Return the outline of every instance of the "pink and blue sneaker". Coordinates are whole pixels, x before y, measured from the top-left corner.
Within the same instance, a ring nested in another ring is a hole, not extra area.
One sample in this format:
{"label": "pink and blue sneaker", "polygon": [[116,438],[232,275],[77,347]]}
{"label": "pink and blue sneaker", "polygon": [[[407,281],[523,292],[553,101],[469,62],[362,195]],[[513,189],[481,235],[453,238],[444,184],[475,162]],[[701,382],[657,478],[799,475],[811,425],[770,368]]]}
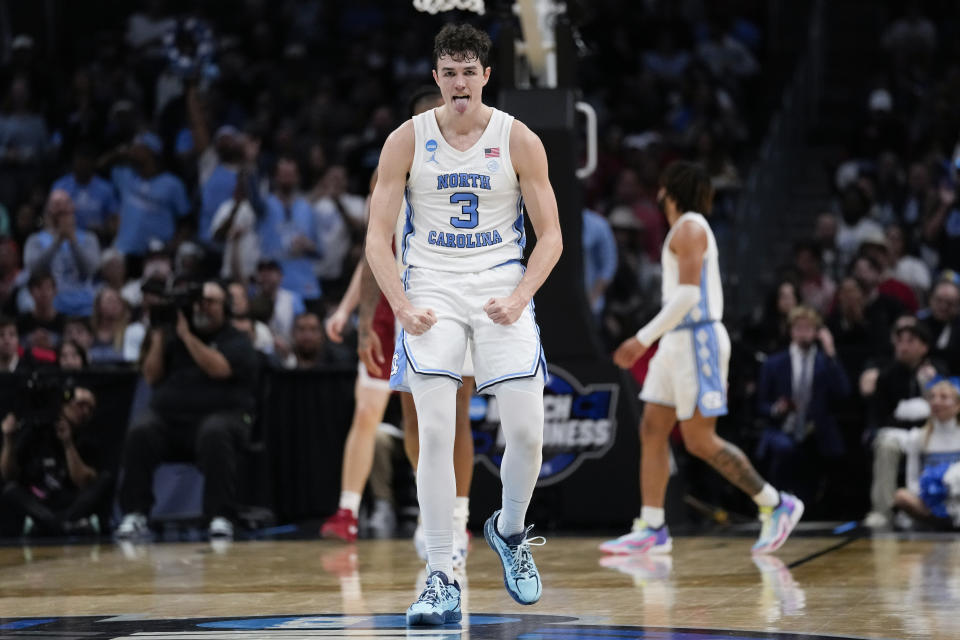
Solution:
{"label": "pink and blue sneaker", "polygon": [[760,507],[759,517],[762,524],[761,532],[759,538],[752,548],[752,553],[758,554],[774,552],[782,546],[801,518],[804,510],[804,504],[798,497],[780,491],[780,503],[775,507]]}
{"label": "pink and blue sneaker", "polygon": [[664,525],[658,528],[651,528],[643,519],[637,518],[634,522],[631,532],[613,540],[602,543],[599,548],[603,552],[616,555],[639,554],[660,554],[669,553],[672,549],[672,539],[669,534],[668,526]]}

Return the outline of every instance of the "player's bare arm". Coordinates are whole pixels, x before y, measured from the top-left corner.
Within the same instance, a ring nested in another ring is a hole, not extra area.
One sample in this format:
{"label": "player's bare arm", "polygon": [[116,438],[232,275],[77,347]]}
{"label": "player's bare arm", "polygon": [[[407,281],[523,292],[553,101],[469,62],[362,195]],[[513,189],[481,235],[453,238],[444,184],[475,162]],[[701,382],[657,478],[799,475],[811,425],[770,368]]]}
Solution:
{"label": "player's bare arm", "polygon": [[[339,343],[343,340],[342,331],[354,309],[358,311],[358,331],[361,335],[361,340],[364,331],[369,332],[370,324],[375,306],[379,297],[379,289],[364,256],[362,254],[352,275],[348,288],[334,313],[327,319],[325,326],[328,337],[334,342]],[[372,194],[376,184],[377,171],[373,171],[368,190]],[[369,224],[370,204],[370,199],[369,195],[365,202],[365,219]],[[373,301],[366,319],[364,303],[372,297]],[[364,319],[369,321],[364,325]]]}
{"label": "player's bare arm", "polygon": [[[357,271],[359,275],[358,316],[357,322],[358,340],[357,352],[359,358],[370,372],[377,372],[387,363],[383,353],[383,347],[377,334],[372,328],[374,314],[380,298],[380,290],[372,271],[365,257],[361,256],[357,266]],[[371,177],[369,189],[372,195],[377,183],[377,171],[375,170]],[[370,205],[369,196],[366,203],[367,209],[367,219],[369,223]]]}
{"label": "player's bare arm", "polygon": [[395,225],[402,204],[407,174],[411,166],[414,154],[415,134],[412,120],[408,120],[389,136],[383,147],[378,168],[378,180],[371,199],[369,224],[367,234],[365,255],[378,284],[404,330],[414,335],[422,334],[435,324],[437,319],[433,310],[414,308],[406,296],[396,266],[391,246]]}
{"label": "player's bare arm", "polygon": [[694,222],[687,220],[680,223],[671,240],[669,250],[676,255],[678,263],[678,291],[673,300],[665,301],[662,309],[638,334],[627,339],[618,347],[613,356],[615,364],[622,368],[630,368],[649,348],[656,339],[676,327],[685,315],[699,300],[700,279],[704,256],[707,249],[707,237],[705,231]]}
{"label": "player's bare arm", "polygon": [[343,339],[343,331],[352,313],[359,303],[360,299],[361,271],[359,263],[353,273],[348,287],[341,301],[334,312],[327,318],[324,325],[327,337],[335,343],[341,343]]}
{"label": "player's bare arm", "polygon": [[510,134],[510,150],[513,166],[518,175],[522,196],[537,238],[536,246],[530,255],[525,273],[512,294],[505,298],[491,298],[484,307],[485,312],[496,324],[511,324],[517,320],[555,266],[562,252],[562,236],[555,194],[549,180],[547,157],[541,139],[523,123],[515,121]]}
{"label": "player's bare arm", "polygon": [[358,340],[357,352],[360,359],[370,372],[378,372],[387,362],[383,354],[383,347],[377,334],[372,328],[375,311],[379,302],[380,292],[376,279],[366,259],[361,257],[357,267],[360,276],[358,316],[357,322]]}

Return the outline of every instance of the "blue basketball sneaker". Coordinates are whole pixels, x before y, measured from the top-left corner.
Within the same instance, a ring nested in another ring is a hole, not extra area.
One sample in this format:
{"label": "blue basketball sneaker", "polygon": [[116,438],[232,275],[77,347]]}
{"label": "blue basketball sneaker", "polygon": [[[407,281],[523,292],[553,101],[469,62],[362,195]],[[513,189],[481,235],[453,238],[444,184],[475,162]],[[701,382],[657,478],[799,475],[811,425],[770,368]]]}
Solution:
{"label": "blue basketball sneaker", "polygon": [[460,622],[462,617],[460,605],[461,587],[456,581],[451,581],[442,571],[434,571],[427,576],[426,587],[415,602],[409,607],[406,613],[406,625],[439,625]]}
{"label": "blue basketball sneaker", "polygon": [[776,507],[760,507],[759,516],[762,526],[759,538],[752,548],[752,553],[771,553],[779,549],[784,543],[801,518],[804,510],[804,504],[798,497],[780,491],[780,504]]}
{"label": "blue basketball sneaker", "polygon": [[547,541],[542,537],[528,538],[527,534],[533,529],[532,524],[522,532],[505,538],[495,529],[500,510],[497,510],[484,524],[484,536],[488,544],[498,555],[503,566],[504,584],[508,592],[515,601],[523,605],[535,604],[541,598],[542,588],[540,576],[531,554],[530,546],[542,546]]}

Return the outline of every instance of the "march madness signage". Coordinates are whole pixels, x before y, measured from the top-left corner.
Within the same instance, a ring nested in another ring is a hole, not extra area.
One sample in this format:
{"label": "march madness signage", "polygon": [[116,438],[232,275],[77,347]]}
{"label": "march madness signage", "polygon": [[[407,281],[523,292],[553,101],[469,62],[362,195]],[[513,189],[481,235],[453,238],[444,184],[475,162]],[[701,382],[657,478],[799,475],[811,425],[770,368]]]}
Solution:
{"label": "march madness signage", "polygon": [[[584,386],[568,372],[551,364],[544,392],[544,427],[543,460],[537,485],[541,487],[556,483],[568,477],[587,459],[603,457],[609,450],[615,441],[618,385],[610,383]],[[492,396],[474,396],[471,406],[471,416],[476,458],[493,473],[498,475],[505,444],[496,398]]]}

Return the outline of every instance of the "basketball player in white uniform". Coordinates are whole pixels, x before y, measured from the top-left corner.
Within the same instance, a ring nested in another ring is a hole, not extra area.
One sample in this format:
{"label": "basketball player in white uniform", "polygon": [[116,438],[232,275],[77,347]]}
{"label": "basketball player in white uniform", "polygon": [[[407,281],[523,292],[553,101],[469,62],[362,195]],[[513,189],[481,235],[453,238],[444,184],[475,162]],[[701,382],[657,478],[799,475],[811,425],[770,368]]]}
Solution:
{"label": "basketball player in white uniform", "polygon": [[[451,579],[452,516],[455,486],[453,463],[455,401],[465,349],[471,340],[477,390],[496,395],[507,445],[501,466],[503,505],[484,525],[485,538],[500,557],[509,594],[520,603],[533,604],[541,595],[541,581],[531,554],[525,515],[541,465],[545,363],[531,300],[558,260],[562,247],[556,200],[548,178],[546,153],[538,137],[512,117],[482,103],[481,93],[491,74],[487,62],[491,44],[488,35],[468,25],[446,25],[434,40],[434,75],[445,104],[407,121],[388,137],[380,157],[378,182],[372,197],[366,259],[402,327],[393,359],[391,387],[412,390],[419,420],[420,448],[417,485],[430,573],[422,595],[407,611],[408,624],[439,624],[460,620],[460,586]],[[406,268],[401,281],[393,261],[390,240],[404,192],[408,201],[400,255]],[[523,219],[524,201],[538,239],[525,270],[520,263],[525,242]]]}
{"label": "basketball player in white uniform", "polygon": [[752,497],[759,507],[762,530],[752,552],[768,553],[780,548],[803,514],[803,503],[794,496],[776,490],[761,478],[738,447],[716,436],[716,417],[727,414],[727,376],[731,342],[722,323],[723,297],[716,241],[705,217],[697,211],[710,212],[713,194],[708,173],[697,164],[676,161],[664,171],[657,201],[671,225],[662,249],[662,311],[635,335],[622,343],[613,355],[616,365],[629,369],[659,337],[659,349],[651,361],[641,395],[645,405],[641,427],[641,486],[642,510],[630,533],[600,545],[602,551],[616,554],[669,552],[673,545],[664,518],[664,500],[669,474],[669,435],[678,419],[686,450],[710,464],[729,481]]}
{"label": "basketball player in white uniform", "polygon": [[[349,542],[355,541],[358,533],[358,513],[363,491],[371,472],[374,456],[376,433],[389,401],[390,357],[384,358],[383,349],[393,347],[399,330],[389,306],[382,295],[365,260],[361,259],[356,268],[347,291],[336,310],[326,322],[327,334],[333,342],[341,342],[343,328],[354,310],[359,306],[358,331],[358,375],[355,386],[355,411],[344,449],[339,509],[321,525],[321,536],[328,538],[339,538]],[[469,495],[473,471],[473,443],[469,417],[469,404],[474,389],[473,368],[468,349],[461,373],[464,383],[457,394],[457,418],[454,459],[457,490],[453,518],[454,541],[453,566],[456,571],[464,569],[470,540],[466,530],[469,514]],[[404,425],[404,447],[411,465],[416,471],[419,457],[418,424],[413,401],[409,393],[401,393]],[[411,99],[411,114],[416,115],[443,104],[439,89],[433,86],[418,91]],[[404,220],[399,216],[394,236],[394,253],[401,273],[399,239],[403,237]],[[419,523],[413,539],[419,555],[426,560],[421,523]],[[376,171],[371,179],[370,188],[372,193],[377,181]]]}

